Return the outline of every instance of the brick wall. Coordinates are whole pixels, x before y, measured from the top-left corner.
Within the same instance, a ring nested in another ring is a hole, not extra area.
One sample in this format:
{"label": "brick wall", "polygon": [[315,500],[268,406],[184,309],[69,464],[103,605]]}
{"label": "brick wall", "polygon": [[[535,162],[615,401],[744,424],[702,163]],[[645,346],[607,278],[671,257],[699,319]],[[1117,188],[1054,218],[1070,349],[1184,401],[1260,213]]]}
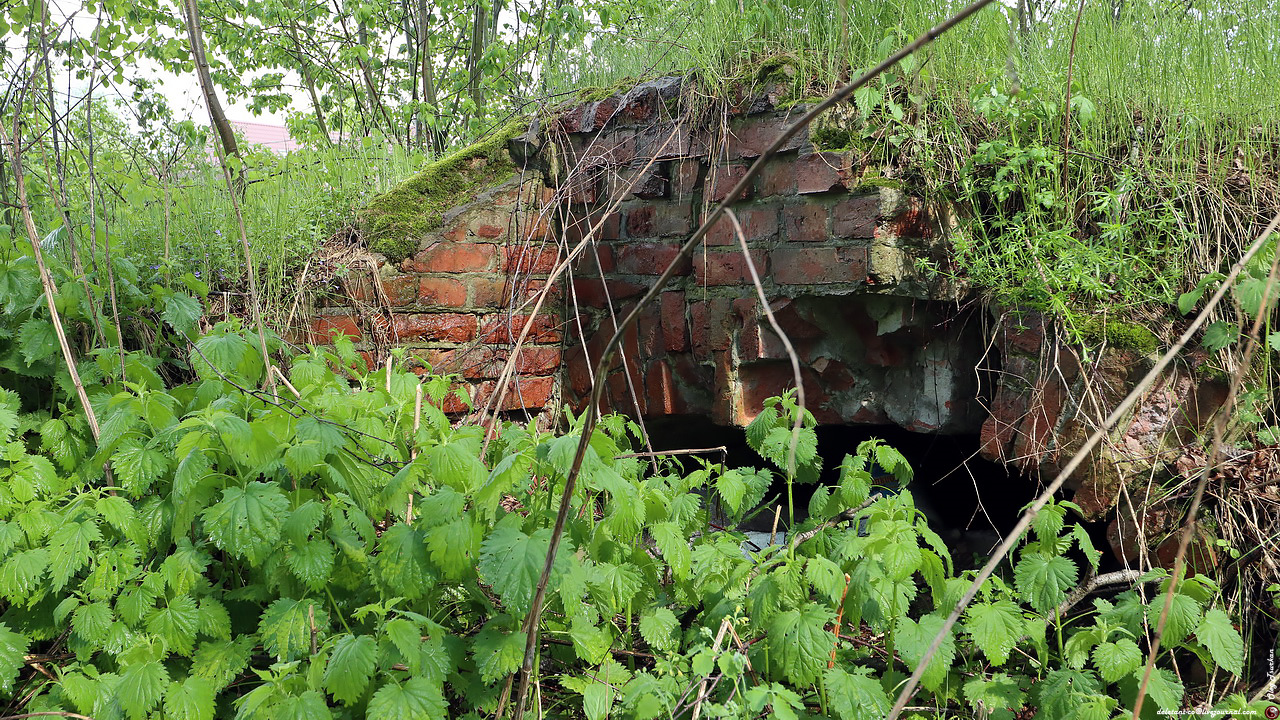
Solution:
{"label": "brick wall", "polygon": [[[519,376],[498,408],[536,413],[564,401],[579,410],[586,401],[594,366],[614,327],[677,255],[677,248],[801,111],[775,108],[768,90],[724,122],[682,122],[670,116],[681,92],[679,79],[666,78],[544,118],[540,130],[511,142],[512,157],[523,167],[520,175],[444,215],[443,231],[418,239],[418,251],[397,265],[381,264],[381,294],[368,281],[314,318],[312,337],[320,342],[335,328],[360,337],[366,349],[397,343],[434,371],[458,373],[479,402],[487,399],[522,327],[529,322],[530,335],[515,364]],[[732,202],[772,310],[799,354],[808,404],[821,423],[892,424],[915,431],[980,434],[983,456],[1048,474],[1082,443],[1090,424],[1089,396],[1115,402],[1131,387],[1146,359],[1112,350],[1082,369],[1040,316],[993,317],[970,301],[964,284],[920,270],[924,262],[949,267],[948,235],[957,223],[950,209],[903,190],[894,168],[871,165],[860,151],[824,152],[803,132],[793,137]],[[763,400],[795,385],[788,357],[763,314],[730,221],[722,218],[623,339],[622,352],[606,378],[605,409],[649,416],[698,414],[727,425],[745,425],[760,411]],[[1150,393],[1103,451],[1078,475],[1079,501],[1093,515],[1114,505],[1118,473],[1148,470],[1211,414],[1220,398],[1189,372],[1175,371]],[[549,272],[572,252],[569,271],[548,288]],[[544,311],[533,317],[528,303],[547,288]]]}

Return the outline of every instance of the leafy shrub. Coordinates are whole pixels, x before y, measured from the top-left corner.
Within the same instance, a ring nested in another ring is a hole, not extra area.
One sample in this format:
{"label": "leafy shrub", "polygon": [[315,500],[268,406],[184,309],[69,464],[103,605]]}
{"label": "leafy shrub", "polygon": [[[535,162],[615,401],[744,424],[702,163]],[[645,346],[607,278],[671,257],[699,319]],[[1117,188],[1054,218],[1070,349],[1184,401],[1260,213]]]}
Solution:
{"label": "leafy shrub", "polygon": [[[521,630],[548,547],[558,494],[579,441],[575,424],[559,435],[507,423],[483,452],[484,428],[452,422],[438,407],[454,387],[453,378],[367,370],[347,339],[291,356],[286,374],[297,395],[256,391],[265,375],[254,333],[224,321],[166,360],[133,350],[128,383],[110,377],[111,362],[84,361],[103,435],[94,446],[58,372],[54,350],[24,328],[42,318],[30,262],[11,253],[0,274],[0,353],[7,365],[53,381],[47,394],[0,392],[0,690],[26,712],[72,712],[99,718],[478,718],[494,712],[506,678],[520,668],[525,638]],[[709,499],[740,515],[756,507],[781,470],[789,482],[815,482],[820,463],[811,415],[804,415],[795,473],[786,473],[796,403],[786,396],[773,400],[747,431],[749,441],[776,470],[707,465],[689,474],[666,462],[655,472],[627,453],[636,431],[623,417],[607,417],[592,437],[543,614],[537,714],[547,717],[654,718],[700,713],[707,717],[883,717],[904,674],[923,661],[925,650],[970,579],[954,573],[947,549],[916,510],[909,490],[872,501],[872,462],[905,480],[911,471],[900,454],[878,442],[865,442],[843,461],[837,482],[814,493],[807,520],[782,544],[752,550],[740,532],[707,532]],[[1160,611],[1131,590],[1066,620],[1057,610],[1097,556],[1081,527],[1066,523],[1067,503],[1042,512],[1006,580],[993,577],[923,676],[930,704],[1006,719],[1030,705],[1053,717],[1108,718],[1132,702],[1143,659],[1146,625]],[[1201,576],[1180,585],[1165,647],[1192,651],[1207,668],[1243,673],[1244,643],[1224,612],[1212,606],[1217,586]],[[192,299],[138,290],[137,301],[155,301],[153,331],[165,336],[193,330]],[[1165,651],[1148,692],[1158,709],[1180,708],[1185,694]],[[70,313],[77,283],[62,276],[60,302]],[[415,424],[415,391],[422,381],[429,401]],[[189,373],[170,383],[156,369],[166,364]],[[48,673],[26,669],[31,653]],[[5,383],[28,377],[6,369]]]}

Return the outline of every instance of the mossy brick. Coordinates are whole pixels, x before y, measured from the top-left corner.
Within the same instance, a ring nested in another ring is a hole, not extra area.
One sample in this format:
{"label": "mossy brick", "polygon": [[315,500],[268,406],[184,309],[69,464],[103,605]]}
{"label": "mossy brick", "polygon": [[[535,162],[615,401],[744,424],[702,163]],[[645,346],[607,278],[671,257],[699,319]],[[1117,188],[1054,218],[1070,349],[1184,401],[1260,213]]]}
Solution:
{"label": "mossy brick", "polygon": [[557,246],[546,244],[502,247],[503,256],[502,271],[511,274],[533,274],[537,275],[550,273],[556,266],[560,259],[560,252]]}
{"label": "mossy brick", "polygon": [[868,194],[842,199],[832,207],[832,235],[837,238],[868,239],[876,237],[881,200],[879,194]]}
{"label": "mossy brick", "polygon": [[345,334],[357,342],[362,340],[363,334],[357,317],[346,315],[322,315],[314,319],[311,325],[310,339],[313,344],[327,344],[331,343],[335,334]]}
{"label": "mossy brick", "polygon": [[906,209],[875,229],[878,236],[913,239],[928,239],[934,236],[932,218],[921,200],[917,198],[909,198]]}
{"label": "mossy brick", "polygon": [[[738,250],[707,250],[696,257],[694,264],[694,276],[696,284],[708,286],[751,285],[752,281],[749,264],[746,257]],[[761,279],[769,276],[769,252],[762,249],[751,249],[749,254]]]}
{"label": "mossy brick", "polygon": [[[726,199],[730,193],[746,175],[747,167],[740,165],[731,165],[727,166],[717,166],[710,169],[705,180],[704,199],[711,203],[718,203]],[[744,201],[750,198],[752,194],[752,189],[749,185],[744,188],[733,198],[732,202]]]}
{"label": "mossy brick", "polygon": [[688,275],[691,269],[691,261],[688,257],[678,259],[680,244],[673,241],[664,243],[658,242],[636,242],[624,244],[617,248],[617,268],[619,273],[639,275],[661,275],[672,262],[676,262],[675,275]]}
{"label": "mossy brick", "polygon": [[446,212],[471,200],[486,189],[497,187],[514,176],[516,168],[507,150],[507,141],[526,131],[527,119],[520,118],[512,121],[483,140],[429,164],[419,173],[373,199],[360,213],[358,223],[361,234],[370,250],[380,253],[396,264],[411,255],[424,237],[441,228]]}
{"label": "mossy brick", "polygon": [[400,341],[426,341],[460,343],[468,342],[475,339],[478,323],[475,316],[463,313],[417,313],[413,314],[397,314],[393,316],[393,326]]}
{"label": "mossy brick", "polygon": [[491,269],[498,254],[498,246],[491,244],[445,241],[437,242],[420,251],[405,263],[408,269],[414,272],[469,272],[486,271]]}
{"label": "mossy brick", "polygon": [[525,341],[535,343],[557,343],[563,339],[558,319],[550,315],[531,316],[522,314],[510,314],[505,313],[487,317],[481,326],[479,336],[482,343],[512,344],[519,338],[525,326],[531,322]]}
{"label": "mossy brick", "polygon": [[454,278],[430,277],[425,277],[420,280],[417,296],[418,303],[428,306],[440,306],[452,308],[458,308],[465,307],[467,303],[467,288],[463,283]]}
{"label": "mossy brick", "polygon": [[806,203],[795,203],[784,206],[782,212],[783,240],[789,243],[807,243],[822,242],[828,239],[828,208],[821,204],[805,202]]}
{"label": "mossy brick", "polygon": [[868,252],[866,247],[822,247],[779,248],[773,251],[773,277],[776,282],[788,285],[809,285],[865,282],[867,278]]}
{"label": "mossy brick", "polygon": [[[779,207],[769,205],[759,207],[733,208],[748,242],[777,239],[779,227]],[[736,246],[738,241],[735,229],[730,219],[723,215],[710,227],[704,239],[708,246]]]}

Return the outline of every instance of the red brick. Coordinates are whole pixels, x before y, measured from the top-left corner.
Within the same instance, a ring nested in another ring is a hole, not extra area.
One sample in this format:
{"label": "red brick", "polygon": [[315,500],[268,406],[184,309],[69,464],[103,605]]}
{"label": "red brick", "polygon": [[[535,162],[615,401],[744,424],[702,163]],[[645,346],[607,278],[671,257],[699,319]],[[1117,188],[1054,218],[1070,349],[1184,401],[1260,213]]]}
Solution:
{"label": "red brick", "polygon": [[879,210],[879,195],[863,195],[842,200],[833,207],[833,236],[841,238],[871,238],[875,236]]}
{"label": "red brick", "polygon": [[586,354],[586,350],[581,346],[574,346],[566,350],[563,360],[566,368],[569,387],[574,395],[579,398],[586,396],[590,389],[590,380],[593,364]]}
{"label": "red brick", "polygon": [[331,342],[335,331],[346,335],[358,342],[363,336],[358,320],[354,317],[342,315],[343,316],[322,316],[315,318],[312,324],[311,341],[317,344],[326,344]]}
{"label": "red brick", "polygon": [[659,304],[651,304],[642,310],[633,326],[637,332],[639,343],[639,353],[641,358],[650,358],[662,356],[665,351],[661,313]]}
{"label": "red brick", "polygon": [[553,373],[561,367],[562,351],[557,347],[525,346],[520,351],[515,364],[515,372],[524,375],[540,375]]}
{"label": "red brick", "polygon": [[867,275],[867,263],[868,253],[866,247],[815,247],[811,248],[780,248],[773,251],[773,276],[777,283],[799,285],[865,282]]}
{"label": "red brick", "polygon": [[629,197],[648,200],[663,199],[670,197],[669,161],[668,162],[646,163],[638,167],[626,167],[610,175],[611,193],[615,198],[624,193]]}
{"label": "red brick", "polygon": [[687,405],[677,384],[675,376],[670,366],[665,362],[656,362],[651,365],[646,374],[644,384],[644,395],[647,410],[650,415],[676,415],[688,413]]}
{"label": "red brick", "polygon": [[545,208],[535,213],[526,213],[517,220],[520,241],[524,243],[539,243],[551,241],[555,238],[551,230],[550,215]]}
{"label": "red brick", "polygon": [[791,242],[822,242],[828,240],[827,225],[827,209],[823,206],[815,204],[806,203],[784,206],[782,220],[784,231],[784,241]]}
{"label": "red brick", "polygon": [[676,275],[687,275],[691,268],[691,261],[686,257],[678,260],[680,246],[673,243],[631,243],[621,246],[617,262],[618,271],[622,273],[644,275],[661,275],[669,265],[676,261]]}
{"label": "red brick", "polygon": [[632,238],[671,237],[691,234],[689,206],[676,203],[654,203],[629,210],[627,214],[627,234]]}
{"label": "red brick", "polygon": [[683,352],[689,350],[689,343],[685,313],[685,294],[681,292],[664,292],[660,297],[660,305],[662,332],[664,343],[664,349],[669,352]]}
{"label": "red brick", "polygon": [[508,411],[524,409],[540,409],[547,406],[555,390],[556,382],[555,377],[525,377],[521,376],[508,383],[506,391],[499,405],[499,411]]}
{"label": "red brick", "polygon": [[416,272],[468,272],[489,270],[497,253],[496,246],[488,244],[458,243],[452,242],[438,242],[414,255],[410,262],[410,269]]}
{"label": "red brick", "polygon": [[[728,250],[726,251],[709,251],[699,256],[694,266],[694,273],[697,284],[712,286],[735,285],[750,285],[752,281],[747,260],[739,250]],[[758,275],[762,278],[768,277],[768,252],[761,249],[752,249],[750,253]]]}
{"label": "red brick", "polygon": [[621,215],[617,213],[611,213],[607,215],[600,213],[589,215],[574,215],[566,223],[565,234],[566,240],[571,246],[575,246],[583,240],[592,229],[596,228],[596,233],[592,236],[593,240],[617,240],[620,235]]}
{"label": "red brick", "polygon": [[691,345],[695,354],[702,358],[708,357],[713,351],[722,351],[728,349],[731,343],[729,330],[731,301],[725,298],[713,298],[709,300],[695,302],[689,305],[690,321]]}
{"label": "red brick", "polygon": [[761,171],[758,179],[759,195],[764,197],[796,194],[796,169],[794,157],[770,160]]}
{"label": "red brick", "polygon": [[559,251],[558,247],[545,245],[537,246],[528,245],[516,247],[503,247],[503,272],[523,274],[529,273],[536,274],[545,274],[551,272],[559,261]]}
{"label": "red brick", "polygon": [[571,202],[577,204],[593,204],[599,199],[601,182],[601,178],[598,172],[579,165],[579,169],[571,175],[564,188],[566,198]]}
{"label": "red brick", "polygon": [[[498,315],[490,318],[484,322],[480,332],[481,342],[508,344],[514,343],[531,317],[527,315]],[[526,337],[526,342],[541,343],[550,343],[559,342],[562,338],[557,319],[548,315],[540,315],[535,317]]]}
{"label": "red brick", "polygon": [[467,302],[467,291],[465,286],[457,280],[449,278],[439,278],[429,277],[422,278],[418,294],[418,301],[425,305],[433,305],[457,308],[464,307]]}
{"label": "red brick", "polygon": [[492,308],[507,307],[510,302],[510,296],[512,288],[507,278],[501,275],[493,274],[494,275],[475,276],[467,280],[467,285],[470,289],[470,306],[478,308]]}
{"label": "red brick", "polygon": [[[747,173],[747,168],[739,165],[732,166],[718,166],[709,170],[705,183],[705,190],[704,199],[710,203],[718,203],[724,200],[728,195],[738,184]],[[751,198],[751,189],[749,185],[741,191],[732,201],[741,201]]]}
{"label": "red brick", "polygon": [[506,233],[506,228],[498,225],[488,224],[479,224],[475,229],[475,234],[482,238],[494,239],[502,236]]}
{"label": "red brick", "polygon": [[429,366],[434,374],[459,374],[468,379],[482,379],[493,377],[488,372],[495,355],[494,349],[481,345],[466,348],[448,349],[435,348],[410,351],[413,355]]}
{"label": "red brick", "polygon": [[[791,364],[785,360],[745,364],[738,368],[738,379],[742,388],[742,403],[741,414],[734,420],[741,425],[747,425],[763,409],[764,401],[771,397],[779,396],[796,386],[795,375]],[[829,399],[822,386],[820,379],[811,368],[801,367],[801,379],[806,396],[805,400],[806,408],[824,423],[838,422],[839,418],[823,408]]]}
{"label": "red brick", "polygon": [[[793,120],[783,115],[748,118],[731,130],[726,147],[730,159],[758,157],[779,137]],[[782,145],[780,152],[798,149],[807,139],[807,131],[801,130]]]}
{"label": "red brick", "polygon": [[434,314],[400,314],[394,316],[393,325],[399,340],[421,340],[463,343],[471,340],[476,336],[477,320],[473,315],[455,313],[438,313]]}
{"label": "red brick", "polygon": [[883,228],[878,228],[878,235],[885,235],[895,237],[921,239],[931,238],[934,234],[930,216],[918,198],[911,198],[908,204],[908,208],[888,222]]}
{"label": "red brick", "polygon": [[682,160],[676,162],[676,168],[674,174],[674,191],[677,196],[687,196],[692,193],[698,184],[702,169],[701,163],[697,160]]}
{"label": "red brick", "polygon": [[[392,276],[378,278],[389,303],[394,307],[400,307],[413,304],[417,301],[419,285],[419,279],[413,275],[396,274]],[[381,305],[382,301],[374,290],[374,283],[372,278],[364,275],[348,280],[346,287],[351,298],[364,302]]]}
{"label": "red brick", "polygon": [[[773,207],[734,210],[748,242],[775,238],[778,232],[778,209]],[[728,217],[722,215],[708,231],[705,237],[706,244],[711,246],[738,245],[737,237],[732,223]]]}
{"label": "red brick", "polygon": [[845,153],[823,152],[800,157],[796,162],[795,170],[798,194],[823,193],[845,189],[845,184],[852,174],[850,155]]}
{"label": "red brick", "polygon": [[642,294],[648,289],[644,286],[624,280],[611,278],[603,282],[597,277],[576,277],[573,282],[574,296],[578,304],[596,308],[604,308],[609,306],[610,299],[615,302]]}
{"label": "red brick", "polygon": [[1027,400],[1025,394],[1006,387],[1003,383],[997,390],[989,408],[990,416],[984,421],[980,433],[980,455],[985,459],[1002,462],[1014,459],[1009,453],[1011,442],[1014,438],[1019,422],[1027,410]]}

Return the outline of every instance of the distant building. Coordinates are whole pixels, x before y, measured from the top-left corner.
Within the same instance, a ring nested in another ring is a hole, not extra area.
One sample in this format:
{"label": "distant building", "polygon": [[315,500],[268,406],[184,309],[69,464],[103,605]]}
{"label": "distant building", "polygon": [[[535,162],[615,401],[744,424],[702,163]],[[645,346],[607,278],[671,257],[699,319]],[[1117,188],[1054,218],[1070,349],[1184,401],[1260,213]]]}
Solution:
{"label": "distant building", "polygon": [[244,138],[248,144],[262,145],[277,154],[283,154],[301,147],[299,143],[291,137],[287,128],[282,125],[232,120],[231,124]]}

